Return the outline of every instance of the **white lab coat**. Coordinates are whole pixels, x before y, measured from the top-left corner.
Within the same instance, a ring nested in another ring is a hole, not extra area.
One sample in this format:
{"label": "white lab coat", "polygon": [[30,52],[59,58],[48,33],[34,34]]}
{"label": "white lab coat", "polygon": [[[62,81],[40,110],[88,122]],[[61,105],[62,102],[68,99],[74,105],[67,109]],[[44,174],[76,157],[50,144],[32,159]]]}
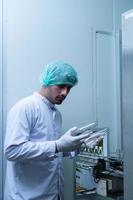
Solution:
{"label": "white lab coat", "polygon": [[7,122],[7,126],[5,142],[5,153],[7,160],[6,180],[5,187],[5,191],[4,200],[57,200],[59,195],[61,200],[63,200],[63,181],[62,164],[62,160],[60,155],[55,153],[55,140],[60,137],[62,120],[61,119],[61,115],[59,111],[54,109],[54,105],[50,103],[47,99],[43,97],[38,93],[34,93],[33,95],[26,98],[18,102],[10,111],[8,115]]}

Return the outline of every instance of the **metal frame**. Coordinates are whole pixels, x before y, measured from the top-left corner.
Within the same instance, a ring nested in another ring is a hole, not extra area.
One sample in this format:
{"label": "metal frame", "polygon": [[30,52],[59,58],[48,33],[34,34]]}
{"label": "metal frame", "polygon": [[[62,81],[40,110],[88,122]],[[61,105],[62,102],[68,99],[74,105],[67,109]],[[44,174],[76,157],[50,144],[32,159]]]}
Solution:
{"label": "metal frame", "polygon": [[95,121],[98,121],[97,105],[98,101],[97,96],[97,81],[96,77],[97,71],[97,34],[101,34],[111,36],[114,38],[114,65],[116,66],[115,71],[116,76],[115,78],[117,102],[116,103],[117,117],[116,115],[117,125],[117,132],[118,136],[117,145],[118,149],[122,150],[123,152],[123,140],[121,132],[121,85],[121,72],[120,67],[121,63],[120,61],[121,53],[120,49],[121,43],[121,33],[120,31],[114,32],[116,31],[109,32],[111,31],[101,30],[100,30],[92,28],[92,52],[93,50],[92,58],[92,62],[93,80],[93,95],[92,93],[93,101],[93,108],[94,112],[93,117]]}
{"label": "metal frame", "polygon": [[96,44],[97,40],[96,38],[98,33],[99,34],[108,35],[112,36],[111,35],[113,36],[112,32],[110,32],[102,30],[97,30],[92,28],[92,47],[93,53],[92,58],[92,62],[93,78],[93,95],[92,93],[93,99],[93,105],[94,115],[94,119],[95,121],[99,120],[97,118],[98,113],[97,115],[97,81],[96,77],[97,71],[97,45],[96,47],[97,43]]}
{"label": "metal frame", "polygon": [[123,137],[124,157],[124,199],[132,200],[133,196],[133,188],[132,190],[133,180],[132,172],[133,164],[133,155],[132,157],[133,151],[133,139],[132,135],[133,131],[133,92],[132,88],[133,72],[133,65],[132,67],[133,59],[133,41],[132,37],[133,29],[133,9],[132,9],[122,14],[122,125]]}

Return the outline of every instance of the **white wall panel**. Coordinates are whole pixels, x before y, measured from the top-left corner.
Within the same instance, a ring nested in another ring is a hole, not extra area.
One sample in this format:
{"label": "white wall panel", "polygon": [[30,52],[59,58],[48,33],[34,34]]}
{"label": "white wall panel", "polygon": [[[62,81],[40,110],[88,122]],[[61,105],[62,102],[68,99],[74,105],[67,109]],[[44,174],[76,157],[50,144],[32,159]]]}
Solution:
{"label": "white wall panel", "polygon": [[[37,86],[38,81],[38,77],[41,69],[48,61],[59,59],[63,59],[69,61],[78,68],[79,74],[83,69],[85,73],[91,74],[90,68],[91,64],[91,46],[90,27],[93,25],[104,27],[111,29],[112,27],[112,13],[111,9],[108,9],[108,19],[102,23],[105,18],[104,12],[108,7],[111,8],[112,4],[108,1],[103,1],[103,6],[97,6],[96,1],[64,1],[59,0],[53,1],[54,0],[37,1],[35,0],[29,1],[12,0],[7,2],[7,44],[8,66],[7,70],[8,80],[8,105],[9,107],[18,99],[28,94],[33,90],[38,88],[39,84]],[[84,80],[86,80],[81,74],[80,84]],[[86,87],[86,82],[84,82],[84,87]],[[17,94],[13,95],[17,89]],[[10,75],[14,74],[15,78]],[[29,87],[27,87],[27,81]],[[90,77],[87,78],[89,81]],[[25,88],[27,88],[26,93]],[[28,74],[28,76],[24,75]]]}

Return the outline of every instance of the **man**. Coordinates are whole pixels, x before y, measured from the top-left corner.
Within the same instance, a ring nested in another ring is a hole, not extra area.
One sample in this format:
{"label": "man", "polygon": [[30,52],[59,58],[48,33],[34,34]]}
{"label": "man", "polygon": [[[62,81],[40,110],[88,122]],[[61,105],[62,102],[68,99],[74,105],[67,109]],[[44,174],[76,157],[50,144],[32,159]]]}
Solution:
{"label": "man", "polygon": [[7,160],[7,165],[5,189],[5,193],[4,200],[9,200],[63,200],[63,184],[62,163],[61,158],[63,154],[80,148],[85,138],[88,138],[89,134],[76,135],[76,127],[71,128],[68,132],[61,136],[61,125],[62,123],[61,114],[55,106],[55,104],[59,105],[63,102],[73,86],[77,84],[78,81],[77,74],[74,68],[70,65],[61,61],[57,61],[47,65],[42,74],[40,79],[42,87],[38,93],[37,92],[15,104],[8,114],[6,135],[5,142],[5,153]]}

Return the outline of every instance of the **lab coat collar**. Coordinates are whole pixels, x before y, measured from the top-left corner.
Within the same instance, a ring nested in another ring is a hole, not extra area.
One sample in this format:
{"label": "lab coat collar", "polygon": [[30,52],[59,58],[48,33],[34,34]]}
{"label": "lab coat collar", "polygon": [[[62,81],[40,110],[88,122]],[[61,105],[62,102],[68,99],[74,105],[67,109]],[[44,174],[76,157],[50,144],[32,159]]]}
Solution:
{"label": "lab coat collar", "polygon": [[48,99],[40,94],[41,93],[35,92],[34,94],[41,98],[43,101],[44,102],[52,109],[55,109],[55,104],[51,103]]}

